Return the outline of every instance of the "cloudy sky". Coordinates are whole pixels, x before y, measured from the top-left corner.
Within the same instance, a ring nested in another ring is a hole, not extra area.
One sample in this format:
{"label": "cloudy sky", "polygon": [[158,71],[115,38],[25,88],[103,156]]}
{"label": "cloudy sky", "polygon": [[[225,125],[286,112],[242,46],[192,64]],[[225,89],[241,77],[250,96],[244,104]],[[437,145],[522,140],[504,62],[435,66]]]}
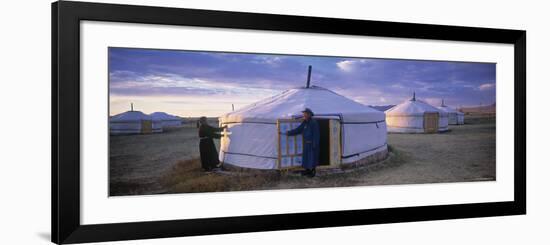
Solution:
{"label": "cloudy sky", "polygon": [[380,105],[397,104],[410,97],[415,90],[417,97],[437,106],[443,97],[447,105],[455,107],[495,103],[496,64],[361,58],[257,54],[161,50],[116,48],[109,48],[110,115],[114,115],[129,110],[130,103],[134,103],[134,109],[147,113],[162,111],[185,117],[192,116],[217,116],[231,111],[231,103],[236,109],[291,88],[305,85],[308,64],[313,66],[312,84],[332,90],[366,105]]}

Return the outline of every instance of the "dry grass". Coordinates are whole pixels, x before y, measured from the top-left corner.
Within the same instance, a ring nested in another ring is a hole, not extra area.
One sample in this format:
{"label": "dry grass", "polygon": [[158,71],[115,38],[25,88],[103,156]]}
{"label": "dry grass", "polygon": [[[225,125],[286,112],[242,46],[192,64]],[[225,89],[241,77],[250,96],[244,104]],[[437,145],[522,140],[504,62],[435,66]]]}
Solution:
{"label": "dry grass", "polygon": [[231,191],[252,190],[270,183],[271,182],[279,180],[279,174],[256,174],[236,172],[225,172],[221,173],[213,172],[205,172],[201,169],[200,160],[197,158],[178,162],[162,179],[161,184],[167,188],[169,192],[203,192],[226,191]]}
{"label": "dry grass", "polygon": [[276,189],[303,188],[337,187],[363,185],[365,175],[372,171],[377,171],[386,168],[396,167],[407,162],[406,155],[391,149],[390,156],[387,160],[374,164],[356,169],[344,170],[319,170],[317,178],[307,178],[300,176],[299,171],[285,172],[270,171],[262,173],[256,172],[252,173],[248,172],[225,172],[227,171],[205,173],[200,167],[200,161],[195,159],[180,161],[163,177],[161,183],[166,188],[168,193],[216,192],[231,191],[257,190]]}
{"label": "dry grass", "polygon": [[[198,150],[199,140],[196,127],[194,123],[190,123],[180,128],[173,128],[165,129],[163,133],[144,135],[132,135],[110,136],[109,151],[109,191],[111,196],[126,195],[152,194],[166,192],[158,178],[170,171],[173,166],[179,161],[197,158],[199,154]],[[219,142],[216,140],[217,146],[219,150]]]}
{"label": "dry grass", "polygon": [[321,171],[316,178],[305,178],[294,172],[282,173],[273,171],[266,174],[254,172],[230,172],[226,171],[207,173],[201,171],[196,136],[196,128],[182,129],[164,134],[111,139],[111,152],[117,153],[111,156],[110,195],[129,195],[171,193],[213,192],[305,188],[411,184],[496,180],[496,154],[495,119],[489,115],[466,116],[466,125],[451,126],[451,131],[443,134],[389,134],[390,157],[384,161],[355,169],[326,172]]}

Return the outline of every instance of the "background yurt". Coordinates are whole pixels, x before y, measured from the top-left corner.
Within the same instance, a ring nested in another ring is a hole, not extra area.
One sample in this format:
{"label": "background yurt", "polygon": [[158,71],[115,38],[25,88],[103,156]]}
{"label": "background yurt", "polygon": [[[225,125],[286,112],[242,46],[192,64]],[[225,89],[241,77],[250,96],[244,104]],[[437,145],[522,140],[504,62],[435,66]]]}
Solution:
{"label": "background yurt", "polygon": [[444,111],[432,106],[427,103],[417,99],[414,93],[412,98],[401,103],[389,109],[385,112],[388,129],[388,132],[403,133],[433,133],[448,131],[448,113]]}
{"label": "background yurt", "polygon": [[133,111],[133,103],[131,106],[131,110],[126,112],[115,115],[109,118],[109,131],[111,135],[132,134],[141,134],[158,133],[162,132],[162,126],[161,121],[155,120],[149,115],[145,114],[140,111]]}
{"label": "background yurt", "polygon": [[445,104],[443,99],[442,98],[441,105],[438,107],[437,108],[444,111],[448,113],[448,124],[451,125],[457,125],[464,124],[464,114],[455,109],[452,108],[446,105]]}
{"label": "background yurt", "polygon": [[457,120],[459,125],[461,125],[465,124],[464,119],[465,114],[462,112],[457,110]]}
{"label": "background yurt", "polygon": [[244,168],[261,169],[281,169],[301,165],[301,154],[302,140],[301,136],[287,136],[281,134],[300,125],[301,111],[309,107],[314,113],[314,119],[318,122],[320,130],[320,148],[319,167],[336,167],[371,162],[383,159],[387,156],[387,133],[384,113],[354,101],[327,89],[315,86],[309,87],[309,82],[307,86],[288,90],[278,95],[258,102],[236,111],[224,115],[219,118],[221,126],[228,126],[221,141],[220,152],[220,161],[226,165]]}
{"label": "background yurt", "polygon": [[177,127],[182,125],[183,123],[183,119],[173,115],[163,112],[155,112],[150,114],[153,120],[158,121],[160,121],[163,128],[170,127]]}

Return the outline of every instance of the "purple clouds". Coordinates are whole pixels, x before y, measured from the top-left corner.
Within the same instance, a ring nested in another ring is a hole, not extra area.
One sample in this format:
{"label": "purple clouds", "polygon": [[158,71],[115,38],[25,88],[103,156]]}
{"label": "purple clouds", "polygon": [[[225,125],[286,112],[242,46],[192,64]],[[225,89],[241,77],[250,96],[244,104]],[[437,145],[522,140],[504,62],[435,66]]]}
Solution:
{"label": "purple clouds", "polygon": [[419,97],[431,102],[437,99],[443,99],[452,107],[495,103],[496,64],[459,62],[407,60],[310,56],[233,53],[116,48],[109,48],[109,87],[111,98],[126,98],[130,100],[146,100],[154,97],[156,101],[163,97],[182,98],[187,96],[203,98],[205,104],[216,97],[241,105],[262,97],[273,95],[293,87],[304,86],[307,74],[307,65],[313,65],[312,84],[333,90],[364,104],[373,105],[396,104],[409,97],[414,90]]}

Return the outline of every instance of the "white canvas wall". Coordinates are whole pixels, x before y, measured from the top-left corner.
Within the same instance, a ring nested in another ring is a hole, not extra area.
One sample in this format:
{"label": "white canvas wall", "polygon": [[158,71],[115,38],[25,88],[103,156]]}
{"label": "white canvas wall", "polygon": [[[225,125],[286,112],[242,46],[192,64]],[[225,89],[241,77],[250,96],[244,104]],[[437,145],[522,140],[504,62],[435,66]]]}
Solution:
{"label": "white canvas wall", "polygon": [[414,133],[424,133],[424,116],[419,116],[421,115],[415,116],[392,116],[388,115],[386,118],[388,132],[392,132],[405,133],[409,132]]}
{"label": "white canvas wall", "polygon": [[[346,124],[344,123],[342,128],[343,132],[343,150],[342,155],[345,156],[350,156],[342,159],[342,163],[352,163],[374,153],[387,149],[387,132],[386,123],[378,123],[378,128],[376,124]],[[354,154],[360,154],[358,155],[352,156]]]}
{"label": "white canvas wall", "polygon": [[448,125],[449,117],[447,112],[445,112],[441,111],[439,114],[439,131],[442,132],[447,131],[448,129]]}
{"label": "white canvas wall", "polygon": [[[384,149],[386,142],[385,114],[326,89],[318,87],[310,88],[297,88],[288,90],[280,94],[255,103],[237,111],[229,113],[220,117],[220,124],[229,126],[228,131],[232,134],[227,138],[222,140],[220,155],[220,161],[241,167],[264,169],[273,169],[277,167],[278,150],[277,120],[295,118],[301,115],[301,111],[305,108],[311,108],[318,118],[328,118],[340,120],[342,124],[342,132],[343,156],[360,153],[359,157],[364,157],[377,152],[366,152],[372,149]],[[354,161],[355,158],[342,159],[345,164]]]}
{"label": "white canvas wall", "polygon": [[458,113],[457,116],[457,121],[458,125],[463,125],[464,123],[464,113]]}
{"label": "white canvas wall", "polygon": [[160,121],[161,125],[161,127],[174,127],[181,126],[182,124],[182,120],[176,116],[163,112],[155,112],[148,115],[155,121]]}
{"label": "white canvas wall", "polygon": [[222,140],[219,157],[220,161],[244,168],[271,169],[275,169],[277,166],[277,159],[278,155],[277,146],[277,131],[276,124],[241,123],[235,123],[233,124],[228,124],[228,130],[231,134]]}
{"label": "white canvas wall", "polygon": [[448,131],[448,112],[441,110],[413,97],[412,99],[403,102],[389,109],[385,112],[386,116],[386,120],[388,128],[388,132],[405,133],[424,133],[424,114],[437,112],[439,115],[439,125],[438,132]]}
{"label": "white canvas wall", "polygon": [[445,105],[442,105],[437,108],[448,113],[448,124],[451,125],[455,125],[459,124],[458,119],[458,114],[460,114],[460,112],[452,108]]}
{"label": "white canvas wall", "polygon": [[457,113],[451,113],[453,112],[449,113],[449,125],[457,125],[458,123],[458,117]]}
{"label": "white canvas wall", "polygon": [[[276,124],[235,123],[228,125],[228,131],[231,132],[230,136],[223,139],[220,148],[220,161],[244,168],[269,169],[274,169],[277,167],[278,147],[277,141],[278,137]],[[342,163],[351,163],[367,156],[386,149],[387,139],[386,127],[385,123],[378,123],[378,128],[375,123],[372,124],[344,124],[342,129],[343,133],[343,149],[342,156],[360,154],[342,159]]]}
{"label": "white canvas wall", "polygon": [[109,126],[111,135],[112,134],[137,134],[141,133],[141,121],[133,121],[131,122],[111,122]]}
{"label": "white canvas wall", "polygon": [[[137,121],[115,122],[110,122],[109,124],[110,134],[114,135],[125,134],[138,134],[142,133],[142,121],[140,120],[141,121]],[[162,132],[162,125],[160,121],[152,121],[152,133],[158,133]]]}
{"label": "white canvas wall", "polygon": [[155,133],[159,133],[163,132],[162,122],[161,121],[157,121],[153,120],[152,123],[152,132]]}
{"label": "white canvas wall", "polygon": [[177,127],[182,125],[182,122],[179,120],[161,120],[161,123],[162,127]]}
{"label": "white canvas wall", "polygon": [[153,119],[150,115],[147,115],[139,111],[128,111],[112,116],[109,120],[109,128],[110,134],[116,135],[117,134],[137,134],[142,133],[142,123],[145,121],[151,122],[152,128],[152,133],[157,133],[162,132],[162,126],[161,121]]}

